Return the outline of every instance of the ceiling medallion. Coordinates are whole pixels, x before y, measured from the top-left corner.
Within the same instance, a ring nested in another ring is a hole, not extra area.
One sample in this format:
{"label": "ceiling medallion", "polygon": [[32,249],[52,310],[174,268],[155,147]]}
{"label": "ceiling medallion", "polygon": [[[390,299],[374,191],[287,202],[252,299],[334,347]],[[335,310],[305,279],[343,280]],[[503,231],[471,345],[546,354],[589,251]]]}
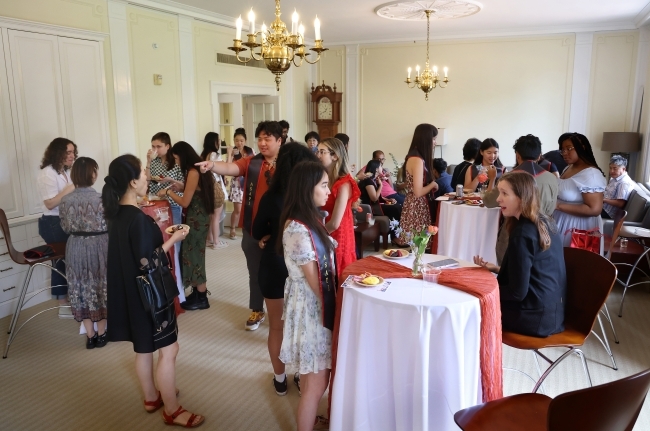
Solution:
{"label": "ceiling medallion", "polygon": [[397,1],[383,4],[377,7],[374,11],[382,18],[397,20],[414,21],[423,21],[427,19],[426,11],[430,11],[430,17],[437,19],[449,19],[460,18],[470,16],[480,12],[483,6],[479,2],[472,0],[431,0],[429,1],[407,1],[409,2]]}

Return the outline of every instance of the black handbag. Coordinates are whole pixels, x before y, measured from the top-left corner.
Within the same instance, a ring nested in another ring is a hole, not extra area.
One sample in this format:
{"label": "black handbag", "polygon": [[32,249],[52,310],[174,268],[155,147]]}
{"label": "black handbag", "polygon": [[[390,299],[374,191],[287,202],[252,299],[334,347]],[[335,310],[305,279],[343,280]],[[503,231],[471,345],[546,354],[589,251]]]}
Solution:
{"label": "black handbag", "polygon": [[142,265],[140,269],[144,274],[137,277],[136,281],[138,289],[144,308],[151,315],[154,325],[154,329],[156,333],[163,331],[169,324],[173,323],[175,316],[174,306],[173,305],[174,299],[179,293],[176,282],[172,275],[168,255],[163,251],[162,247],[158,247],[153,252],[150,260],[144,258],[140,261]]}
{"label": "black handbag", "polygon": [[54,249],[49,245],[43,245],[24,251],[23,256],[27,259],[38,259],[54,255],[55,253]]}

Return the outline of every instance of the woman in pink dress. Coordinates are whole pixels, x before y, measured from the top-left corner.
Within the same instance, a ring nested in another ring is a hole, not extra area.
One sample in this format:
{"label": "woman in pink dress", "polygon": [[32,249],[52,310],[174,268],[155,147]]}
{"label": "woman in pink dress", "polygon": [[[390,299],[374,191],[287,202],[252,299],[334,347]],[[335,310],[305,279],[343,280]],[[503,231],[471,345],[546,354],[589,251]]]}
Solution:
{"label": "woman in pink dress", "polygon": [[356,259],[353,216],[351,208],[357,201],[361,194],[356,182],[348,170],[348,155],[342,142],[335,138],[326,138],[319,143],[317,155],[328,172],[330,192],[327,202],[321,209],[328,212],[326,219],[326,227],[330,234],[338,243],[335,254],[337,273],[340,278],[344,268]]}

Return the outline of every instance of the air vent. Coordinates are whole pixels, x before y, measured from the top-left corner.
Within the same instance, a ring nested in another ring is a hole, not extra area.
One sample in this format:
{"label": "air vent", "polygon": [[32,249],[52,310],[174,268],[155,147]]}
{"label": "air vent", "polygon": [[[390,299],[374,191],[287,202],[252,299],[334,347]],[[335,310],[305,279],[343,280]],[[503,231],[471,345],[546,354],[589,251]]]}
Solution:
{"label": "air vent", "polygon": [[260,60],[260,61],[254,59],[247,63],[243,63],[237,60],[237,58],[235,55],[231,55],[219,53],[217,53],[217,63],[230,64],[232,65],[243,66],[261,68],[266,68],[264,61]]}

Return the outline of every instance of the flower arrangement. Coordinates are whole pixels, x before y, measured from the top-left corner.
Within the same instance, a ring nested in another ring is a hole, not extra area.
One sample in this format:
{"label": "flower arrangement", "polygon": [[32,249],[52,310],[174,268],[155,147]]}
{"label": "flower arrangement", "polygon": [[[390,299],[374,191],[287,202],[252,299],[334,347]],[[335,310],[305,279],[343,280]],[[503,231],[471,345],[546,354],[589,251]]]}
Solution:
{"label": "flower arrangement", "polygon": [[419,230],[413,230],[409,232],[404,231],[397,220],[392,219],[389,224],[395,235],[404,241],[409,245],[414,256],[414,261],[412,270],[412,274],[415,276],[420,274],[422,266],[422,257],[432,236],[438,234],[438,227],[430,225]]}

